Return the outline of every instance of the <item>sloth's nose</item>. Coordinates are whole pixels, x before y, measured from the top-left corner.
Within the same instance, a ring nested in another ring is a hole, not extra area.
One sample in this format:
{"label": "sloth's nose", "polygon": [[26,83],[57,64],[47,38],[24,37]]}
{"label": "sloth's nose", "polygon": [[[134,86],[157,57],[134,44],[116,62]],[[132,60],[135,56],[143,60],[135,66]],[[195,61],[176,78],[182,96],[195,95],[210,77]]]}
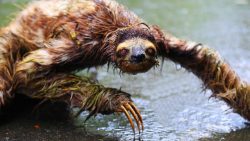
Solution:
{"label": "sloth's nose", "polygon": [[132,55],[131,58],[132,62],[137,63],[138,63],[142,62],[145,58],[145,54],[138,54],[136,55]]}
{"label": "sloth's nose", "polygon": [[145,58],[146,57],[145,54],[144,49],[142,47],[138,46],[137,47],[133,47],[132,50],[131,61],[134,63],[138,63],[142,62]]}

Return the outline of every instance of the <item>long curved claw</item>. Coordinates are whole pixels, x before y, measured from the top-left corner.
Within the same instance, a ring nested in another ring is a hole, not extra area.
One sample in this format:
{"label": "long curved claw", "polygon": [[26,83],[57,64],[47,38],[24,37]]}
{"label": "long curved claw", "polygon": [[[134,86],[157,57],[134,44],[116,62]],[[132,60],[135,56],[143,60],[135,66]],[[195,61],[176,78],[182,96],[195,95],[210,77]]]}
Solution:
{"label": "long curved claw", "polygon": [[122,109],[129,121],[133,131],[135,134],[135,130],[134,125],[132,119],[129,114],[125,107],[122,105],[121,107]]}
{"label": "long curved claw", "polygon": [[125,104],[125,106],[131,113],[135,120],[137,124],[137,127],[140,134],[141,129],[140,128],[141,123],[138,117],[133,109],[129,104]]}
{"label": "long curved claw", "polygon": [[143,120],[139,110],[134,104],[135,103],[131,102],[129,103],[134,110],[138,116],[140,120],[142,128],[143,131],[144,129]]}
{"label": "long curved claw", "polygon": [[131,117],[129,113],[130,112],[134,119],[137,125],[137,127],[140,134],[143,129],[144,131],[144,128],[143,123],[141,115],[139,111],[136,107],[132,102],[127,102],[129,103],[125,103],[121,105],[121,108],[123,112],[124,112],[130,123],[132,129],[135,134],[135,127]]}

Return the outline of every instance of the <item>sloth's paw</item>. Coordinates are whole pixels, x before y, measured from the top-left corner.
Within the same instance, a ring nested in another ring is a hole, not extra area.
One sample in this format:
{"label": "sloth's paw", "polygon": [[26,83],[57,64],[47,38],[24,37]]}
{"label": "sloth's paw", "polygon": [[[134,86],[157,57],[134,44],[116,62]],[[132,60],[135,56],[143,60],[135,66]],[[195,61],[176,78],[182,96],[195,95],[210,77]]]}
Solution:
{"label": "sloth's paw", "polygon": [[112,113],[114,112],[117,113],[124,113],[128,120],[134,133],[135,133],[135,126],[133,122],[133,118],[136,123],[139,133],[144,129],[142,117],[138,108],[136,107],[131,98],[131,95],[125,92],[118,90],[120,91],[116,91],[110,92],[111,94],[105,96],[108,96],[108,99],[103,98],[103,100],[104,100],[102,105],[104,106],[103,111],[108,111]]}
{"label": "sloth's paw", "polygon": [[[138,109],[132,101],[125,101],[127,102],[123,102],[116,110],[116,112],[123,112],[126,116],[128,120],[130,123],[131,127],[133,131],[134,133],[135,131],[135,126],[132,119],[133,117],[137,125],[137,126],[139,133],[144,130],[144,127],[142,117],[139,110]],[[133,116],[131,117],[131,115]]]}
{"label": "sloth's paw", "polygon": [[131,99],[131,95],[127,93],[122,91],[110,88],[106,88],[101,90],[98,93],[94,94],[87,99],[85,104],[81,111],[79,111],[77,115],[82,111],[87,110],[91,113],[89,115],[86,119],[87,121],[90,117],[94,116],[99,113],[103,114],[120,113],[124,113],[128,120],[131,126],[134,133],[135,133],[135,125],[133,122],[133,118],[136,123],[139,133],[144,129],[142,117],[140,113],[140,112]]}

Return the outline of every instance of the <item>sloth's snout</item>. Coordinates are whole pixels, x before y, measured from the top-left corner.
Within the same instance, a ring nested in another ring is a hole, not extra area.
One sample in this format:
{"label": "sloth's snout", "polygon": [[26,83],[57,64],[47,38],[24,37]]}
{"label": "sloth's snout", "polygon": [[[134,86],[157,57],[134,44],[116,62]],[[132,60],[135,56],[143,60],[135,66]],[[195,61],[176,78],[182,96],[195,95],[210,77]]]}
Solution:
{"label": "sloth's snout", "polygon": [[143,62],[146,57],[145,52],[143,47],[133,47],[132,50],[131,58],[131,62],[136,63],[138,63]]}
{"label": "sloth's snout", "polygon": [[138,63],[142,62],[145,58],[145,54],[138,54],[136,55],[132,55],[131,57],[131,61],[135,63]]}

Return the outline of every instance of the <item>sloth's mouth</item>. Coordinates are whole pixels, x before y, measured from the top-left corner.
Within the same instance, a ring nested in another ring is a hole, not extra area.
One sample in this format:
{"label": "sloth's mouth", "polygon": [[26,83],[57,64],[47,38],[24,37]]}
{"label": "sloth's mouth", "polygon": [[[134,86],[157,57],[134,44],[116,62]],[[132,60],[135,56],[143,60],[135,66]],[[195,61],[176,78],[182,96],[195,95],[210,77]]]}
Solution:
{"label": "sloth's mouth", "polygon": [[118,64],[118,66],[122,72],[132,74],[134,74],[146,72],[152,68],[153,66],[157,66],[158,65],[158,61],[154,59],[146,59],[143,61],[138,63],[130,60],[120,60]]}

